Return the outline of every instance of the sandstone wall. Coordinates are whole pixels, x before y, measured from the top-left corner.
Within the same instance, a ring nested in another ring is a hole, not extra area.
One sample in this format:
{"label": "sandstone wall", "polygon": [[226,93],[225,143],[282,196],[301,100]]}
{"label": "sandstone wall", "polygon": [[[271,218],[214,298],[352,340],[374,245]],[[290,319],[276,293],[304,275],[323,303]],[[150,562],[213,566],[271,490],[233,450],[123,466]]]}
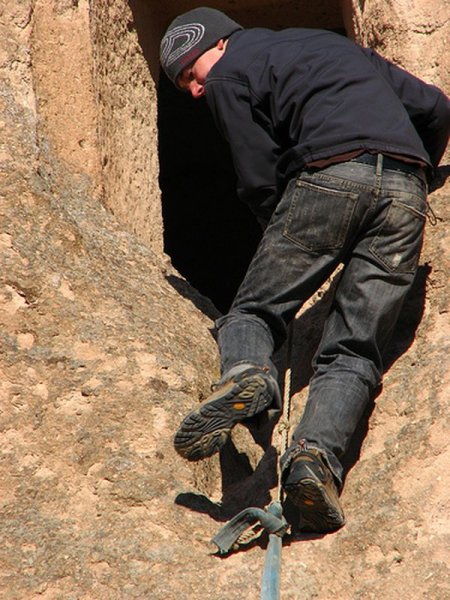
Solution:
{"label": "sandstone wall", "polygon": [[[89,179],[92,194],[115,214],[127,230],[136,233],[148,246],[162,253],[162,226],[158,172],[155,74],[151,75],[144,53],[146,42],[139,44],[130,6],[125,2],[116,3],[61,0],[38,0],[34,2],[7,2],[2,13],[4,23],[16,22],[18,30],[29,36],[29,45],[26,50],[29,70],[24,77],[32,85],[28,100],[37,114],[37,133],[41,147],[47,148],[76,176]],[[15,85],[23,88],[23,79],[17,73],[22,64],[20,52],[24,52],[9,35],[4,40],[4,51],[15,67],[11,70],[17,81]],[[15,48],[20,56],[12,58]],[[142,1],[139,6],[145,10],[146,4]]]}
{"label": "sandstone wall", "polygon": [[439,86],[448,93],[450,89],[450,60],[448,50],[450,27],[448,3],[442,0],[364,0],[342,0],[348,29],[360,43],[375,48],[383,55],[427,81]]}
{"label": "sandstone wall", "polygon": [[[98,150],[101,158],[103,189],[102,201],[130,231],[137,234],[140,239],[155,250],[162,252],[162,223],[158,177],[157,101],[156,96],[157,70],[150,72],[146,57],[149,46],[156,35],[154,21],[159,22],[151,3],[141,2],[110,2],[102,0],[90,3],[90,34],[94,60],[93,79],[98,109]],[[130,7],[134,7],[140,23],[145,22],[148,27],[144,37],[139,41],[133,12]]]}
{"label": "sandstone wall", "polygon": [[[98,114],[94,87],[91,37],[89,29],[90,13],[88,0],[84,0],[74,3],[69,0],[37,0],[31,7],[30,18],[31,40],[32,78],[38,117],[38,134],[43,143],[51,145],[53,151],[67,166],[73,173],[90,177],[94,193],[100,196],[102,178],[101,173],[97,135],[98,127]],[[17,10],[24,10],[27,3],[17,3]]]}
{"label": "sandstone wall", "polygon": [[[192,467],[180,459],[172,449],[172,436],[179,420],[196,399],[205,397],[217,375],[217,355],[212,333],[213,307],[184,282],[161,253],[161,226],[157,181],[155,88],[159,34],[174,8],[171,4],[131,1],[12,0],[0,4],[0,596],[8,600],[103,600],[201,598],[205,600],[257,598],[265,548],[264,538],[223,561],[209,554],[208,540],[229,517],[245,505],[265,505],[276,490],[275,450],[270,439],[255,450],[248,431],[241,429],[221,456]],[[444,167],[430,200],[438,222],[428,227],[419,274],[394,337],[384,388],[362,430],[342,496],[349,524],[334,536],[302,536],[294,531],[283,547],[282,600],[380,598],[442,600],[450,595],[448,506],[449,469],[448,400],[449,396],[448,247],[449,191]],[[328,297],[321,294],[297,318],[292,381],[294,420],[298,419],[306,393],[309,360],[319,336]],[[357,4],[357,19],[369,18],[369,0]],[[444,61],[439,58],[433,76],[445,78]],[[407,44],[426,39],[426,34],[412,32]],[[432,33],[436,45],[444,28]]]}
{"label": "sandstone wall", "polygon": [[[211,379],[217,377],[216,347],[210,332],[213,307],[180,279],[163,256],[138,241],[98,201],[95,170],[83,158],[84,147],[76,144],[80,129],[67,126],[67,149],[62,141],[64,120],[70,112],[60,99],[77,93],[55,67],[46,50],[41,48],[50,32],[55,35],[59,13],[47,12],[48,6],[25,1],[0,7],[0,508],[0,597],[10,600],[71,598],[100,599],[128,597],[131,587],[117,573],[134,569],[154,551],[165,531],[164,503],[172,512],[175,496],[187,486],[177,483],[180,472],[196,481],[196,487],[210,494],[219,481],[218,460],[192,471],[173,455],[171,433],[160,438],[161,432],[191,406],[192,398],[207,395]],[[145,502],[155,503],[147,526],[142,523]],[[139,597],[151,597],[152,581],[149,577]],[[92,90],[85,88],[87,108]],[[63,12],[69,23],[73,15]],[[80,48],[80,60],[87,58]],[[134,481],[122,475],[126,470]]]}

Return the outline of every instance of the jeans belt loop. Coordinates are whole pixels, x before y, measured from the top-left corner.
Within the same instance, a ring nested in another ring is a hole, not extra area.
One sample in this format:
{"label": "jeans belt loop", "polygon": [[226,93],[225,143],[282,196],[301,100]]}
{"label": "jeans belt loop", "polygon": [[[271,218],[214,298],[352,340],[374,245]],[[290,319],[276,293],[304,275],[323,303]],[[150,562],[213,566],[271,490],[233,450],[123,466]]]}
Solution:
{"label": "jeans belt loop", "polygon": [[383,169],[383,161],[384,157],[383,154],[379,153],[377,154],[376,175],[376,186],[378,189],[381,185]]}

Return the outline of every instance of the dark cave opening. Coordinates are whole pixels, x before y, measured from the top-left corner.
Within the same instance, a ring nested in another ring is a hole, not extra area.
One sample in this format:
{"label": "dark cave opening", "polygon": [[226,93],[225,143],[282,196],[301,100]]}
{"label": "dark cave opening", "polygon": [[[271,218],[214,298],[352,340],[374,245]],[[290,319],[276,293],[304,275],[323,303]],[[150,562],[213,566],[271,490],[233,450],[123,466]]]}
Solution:
{"label": "dark cave opening", "polygon": [[158,113],[160,168],[165,252],[171,257],[174,267],[200,292],[211,299],[220,312],[227,311],[250,262],[261,235],[261,229],[252,213],[236,196],[234,171],[228,147],[215,126],[204,99],[194,100],[189,94],[178,91],[163,73],[160,79]]}

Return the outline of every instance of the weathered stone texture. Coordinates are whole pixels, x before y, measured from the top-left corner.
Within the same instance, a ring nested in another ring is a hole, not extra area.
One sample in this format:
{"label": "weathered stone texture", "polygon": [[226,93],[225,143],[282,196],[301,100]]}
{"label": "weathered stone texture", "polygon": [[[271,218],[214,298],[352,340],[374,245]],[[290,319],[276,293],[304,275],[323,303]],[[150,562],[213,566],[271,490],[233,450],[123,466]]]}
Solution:
{"label": "weathered stone texture", "polygon": [[51,144],[54,155],[66,163],[72,172],[90,176],[95,193],[100,194],[101,176],[97,136],[98,123],[96,99],[94,93],[92,75],[92,49],[89,28],[89,0],[81,0],[75,3],[68,0],[37,0],[29,5],[32,11],[30,24],[31,32],[30,48],[32,55],[32,77],[39,118],[37,123],[38,135]]}
{"label": "weathered stone texture", "polygon": [[429,82],[437,85],[448,92],[450,88],[450,62],[448,51],[450,24],[448,5],[444,0],[411,1],[407,0],[364,0],[343,0],[345,7],[349,29],[353,29],[353,35],[360,43],[375,48],[383,55]]}
{"label": "weathered stone texture", "polygon": [[[155,46],[142,40],[142,21],[156,15],[156,4],[145,3],[21,0],[0,5],[0,597],[6,600],[97,600],[201,598],[207,600],[257,598],[264,554],[261,540],[223,561],[209,554],[207,543],[230,513],[245,505],[266,505],[275,486],[275,448],[251,450],[248,459],[238,453],[250,448],[250,434],[242,428],[220,459],[212,459],[192,467],[174,453],[171,438],[180,418],[197,399],[205,396],[217,375],[217,354],[211,331],[215,309],[178,276],[162,253],[157,181],[154,69]],[[449,217],[449,185],[437,189],[429,199],[439,221],[428,228],[418,281],[407,303],[392,345],[392,364],[370,419],[359,459],[348,475],[343,498],[349,524],[335,535],[323,537],[289,535],[283,550],[282,599],[424,598],[439,600],[450,596],[448,565],[449,456],[448,443],[449,353],[448,290],[449,236],[444,226]],[[322,294],[297,317],[292,380],[294,420],[298,417],[306,392],[307,364],[319,336],[328,297]],[[443,58],[429,76],[443,77]],[[103,188],[108,209],[98,200]],[[448,174],[448,167],[440,171],[440,184]],[[81,107],[71,120],[73,106]]]}
{"label": "weathered stone texture", "polygon": [[98,145],[101,156],[103,179],[103,202],[129,231],[136,233],[141,240],[158,252],[162,252],[162,222],[160,198],[157,175],[159,169],[157,143],[157,113],[156,90],[157,74],[151,74],[143,52],[151,39],[151,26],[147,32],[142,47],[139,43],[133,14],[129,6],[138,5],[140,17],[148,24],[152,24],[152,13],[145,2],[113,2],[100,1],[91,3],[90,16],[90,27],[93,45],[94,65],[93,76],[98,105]]}

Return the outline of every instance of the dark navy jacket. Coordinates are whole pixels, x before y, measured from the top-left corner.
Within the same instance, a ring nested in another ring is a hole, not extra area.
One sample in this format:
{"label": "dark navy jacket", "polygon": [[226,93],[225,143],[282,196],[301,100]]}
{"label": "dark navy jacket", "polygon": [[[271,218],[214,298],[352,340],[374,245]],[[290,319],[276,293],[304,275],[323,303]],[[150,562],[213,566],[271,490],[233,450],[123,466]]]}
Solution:
{"label": "dark navy jacket", "polygon": [[230,37],[225,53],[210,71],[206,81],[206,99],[218,126],[230,145],[238,180],[238,194],[263,221],[269,218],[288,180],[308,163],[359,149],[376,151],[413,158],[436,167],[445,149],[450,129],[450,102],[439,89],[425,83],[387,61],[372,50],[363,48],[344,37],[328,31],[312,29],[289,29],[278,32],[257,28],[237,32]]}

